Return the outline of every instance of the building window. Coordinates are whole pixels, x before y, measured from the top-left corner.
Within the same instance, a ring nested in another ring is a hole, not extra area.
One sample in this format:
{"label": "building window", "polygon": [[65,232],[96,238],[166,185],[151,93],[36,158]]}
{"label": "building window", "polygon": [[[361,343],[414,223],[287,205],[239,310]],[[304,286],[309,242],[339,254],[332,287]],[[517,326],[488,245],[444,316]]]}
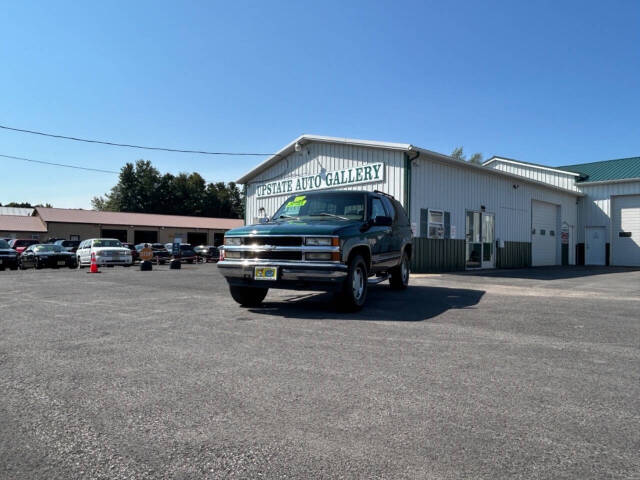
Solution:
{"label": "building window", "polygon": [[435,239],[444,239],[444,212],[441,210],[433,210],[429,209],[428,214],[428,238]]}
{"label": "building window", "polygon": [[70,235],[70,240],[74,241],[78,241],[80,240],[80,236],[78,235]]}

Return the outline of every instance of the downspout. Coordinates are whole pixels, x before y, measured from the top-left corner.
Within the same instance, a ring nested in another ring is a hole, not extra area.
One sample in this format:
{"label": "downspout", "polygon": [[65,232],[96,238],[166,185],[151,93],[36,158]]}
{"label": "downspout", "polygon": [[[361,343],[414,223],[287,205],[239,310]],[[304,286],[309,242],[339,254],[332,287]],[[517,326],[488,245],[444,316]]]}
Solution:
{"label": "downspout", "polygon": [[404,180],[405,184],[404,193],[404,205],[410,219],[411,219],[411,182],[412,178],[411,174],[412,162],[417,159],[420,155],[420,151],[416,151],[415,156],[411,157],[409,155],[406,151],[404,155],[405,159],[405,169]]}

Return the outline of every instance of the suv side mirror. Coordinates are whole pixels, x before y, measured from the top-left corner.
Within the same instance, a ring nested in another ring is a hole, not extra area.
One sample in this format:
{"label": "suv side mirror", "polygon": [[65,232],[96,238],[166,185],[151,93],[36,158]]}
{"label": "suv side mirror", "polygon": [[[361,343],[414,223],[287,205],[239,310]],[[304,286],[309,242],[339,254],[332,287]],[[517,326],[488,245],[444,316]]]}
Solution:
{"label": "suv side mirror", "polygon": [[392,218],[388,216],[376,216],[373,220],[372,224],[374,225],[372,226],[391,226],[392,224]]}

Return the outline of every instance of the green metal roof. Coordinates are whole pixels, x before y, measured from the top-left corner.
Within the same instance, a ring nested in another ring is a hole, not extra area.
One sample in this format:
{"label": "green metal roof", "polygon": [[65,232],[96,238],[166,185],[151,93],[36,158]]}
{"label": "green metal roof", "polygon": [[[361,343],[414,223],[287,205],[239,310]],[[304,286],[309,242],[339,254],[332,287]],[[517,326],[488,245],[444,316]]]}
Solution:
{"label": "green metal roof", "polygon": [[636,178],[640,178],[640,157],[625,158],[603,161],[589,163],[570,165],[555,168],[581,174],[585,178],[581,178],[578,182],[583,183],[614,180],[619,180]]}

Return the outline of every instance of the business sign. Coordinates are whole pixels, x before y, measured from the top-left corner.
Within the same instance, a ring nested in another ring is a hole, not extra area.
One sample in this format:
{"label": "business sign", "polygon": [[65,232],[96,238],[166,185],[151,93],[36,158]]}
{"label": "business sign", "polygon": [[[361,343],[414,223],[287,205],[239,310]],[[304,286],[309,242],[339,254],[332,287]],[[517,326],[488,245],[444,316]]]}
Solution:
{"label": "business sign", "polygon": [[384,179],[384,163],[376,163],[312,175],[296,177],[273,181],[258,185],[256,189],[256,197],[260,198],[278,195],[286,195],[309,191],[383,181]]}

